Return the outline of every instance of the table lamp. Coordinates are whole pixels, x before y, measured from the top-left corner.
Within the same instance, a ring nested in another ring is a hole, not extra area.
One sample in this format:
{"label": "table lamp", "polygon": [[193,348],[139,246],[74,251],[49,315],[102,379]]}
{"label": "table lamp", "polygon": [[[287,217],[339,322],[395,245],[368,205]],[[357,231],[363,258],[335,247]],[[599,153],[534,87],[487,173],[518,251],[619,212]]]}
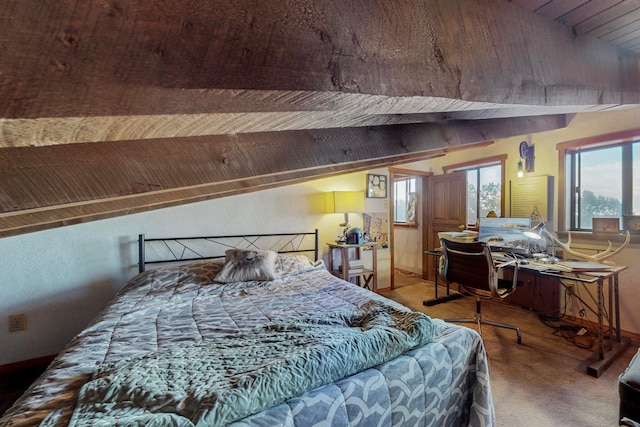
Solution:
{"label": "table lamp", "polygon": [[344,213],[344,222],[338,225],[343,228],[343,234],[340,241],[345,241],[347,232],[350,227],[349,220],[349,213],[364,212],[364,192],[352,191],[336,191],[334,192],[327,193],[327,213]]}

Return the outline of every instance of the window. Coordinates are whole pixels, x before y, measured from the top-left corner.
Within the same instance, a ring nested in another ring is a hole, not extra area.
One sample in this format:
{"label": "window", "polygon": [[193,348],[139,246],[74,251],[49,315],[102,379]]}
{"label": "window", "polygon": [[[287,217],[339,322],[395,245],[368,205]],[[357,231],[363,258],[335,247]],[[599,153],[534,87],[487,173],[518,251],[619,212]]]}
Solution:
{"label": "window", "polygon": [[[394,179],[394,223],[405,224],[407,223],[407,210],[410,198],[413,195],[415,201],[416,187],[416,177],[405,177],[403,178],[398,178]],[[411,223],[415,223],[415,219]]]}
{"label": "window", "polygon": [[568,200],[568,216],[570,230],[581,231],[589,231],[593,229],[592,220],[597,217],[620,218],[622,223],[622,215],[626,213],[636,215],[640,212],[640,147],[639,136],[626,141],[616,141],[609,144],[601,142],[597,146],[579,145],[565,150],[565,166],[567,173],[567,181],[564,185]]}
{"label": "window", "polygon": [[502,165],[496,165],[484,166],[466,170],[467,178],[467,224],[474,225],[479,217],[487,217],[491,210],[498,216],[502,216],[501,208],[502,182]]}
{"label": "window", "polygon": [[475,160],[471,162],[443,167],[443,171],[465,171],[467,182],[467,226],[474,227],[480,217],[487,217],[490,211],[494,211],[497,216],[502,216],[504,209],[504,176],[506,155],[502,155],[493,157]]}

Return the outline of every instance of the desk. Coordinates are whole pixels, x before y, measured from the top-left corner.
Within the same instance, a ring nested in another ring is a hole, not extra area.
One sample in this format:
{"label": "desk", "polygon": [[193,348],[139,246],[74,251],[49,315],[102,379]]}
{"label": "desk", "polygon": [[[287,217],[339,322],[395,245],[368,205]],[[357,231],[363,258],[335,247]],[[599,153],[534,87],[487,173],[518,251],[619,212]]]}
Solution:
{"label": "desk", "polygon": [[[621,335],[619,297],[619,273],[627,269],[627,266],[606,266],[601,270],[584,271],[580,270],[569,271],[570,265],[577,265],[570,262],[553,264],[546,264],[533,261],[527,263],[519,263],[519,282],[522,273],[533,277],[535,282],[539,277],[541,286],[546,288],[545,293],[559,301],[558,286],[551,288],[549,279],[553,279],[566,289],[574,288],[573,296],[577,299],[597,317],[597,337],[598,348],[594,355],[587,360],[587,374],[598,378],[611,364],[630,345],[630,339]],[[436,302],[424,301],[424,305],[431,305],[453,299],[449,295],[449,287],[445,297],[438,298],[436,286]],[[591,298],[591,302],[587,301],[575,293],[575,286],[581,286]],[[506,261],[514,258],[506,257],[501,257],[499,253],[491,253],[495,261]],[[589,288],[592,283],[596,285],[596,296],[595,299]],[[438,251],[430,251],[430,255],[439,256]],[[598,263],[594,268],[603,268]],[[605,298],[605,285],[607,289],[607,298]],[[518,290],[510,296],[517,295]]]}
{"label": "desk", "polygon": [[[581,284],[596,305],[595,311],[590,304],[575,293],[573,295],[598,317],[598,350],[589,361],[586,373],[597,378],[630,344],[630,339],[626,337],[621,337],[620,330],[619,285],[619,273],[627,269],[627,266],[610,266],[608,270],[596,271],[578,271],[570,272],[550,269],[544,270],[538,270],[541,274],[557,278],[565,288],[570,288],[574,284]],[[595,300],[586,285],[597,283],[597,297]],[[607,310],[605,310],[605,298],[604,293],[605,283],[608,289]],[[608,331],[608,338],[605,343],[605,331]],[[520,268],[527,268],[525,264]],[[533,264],[531,268],[537,268]]]}
{"label": "desk", "polygon": [[424,300],[423,305],[427,306],[431,306],[446,302],[460,298],[464,296],[464,294],[457,292],[451,292],[449,282],[446,283],[446,295],[438,297],[439,259],[442,254],[442,249],[437,249],[435,250],[429,250],[424,252],[425,254],[433,256],[434,265],[435,273],[435,290],[434,292],[435,294],[433,299]]}
{"label": "desk", "polygon": [[[362,286],[377,293],[377,243],[373,243],[353,244],[348,244],[328,243],[329,249],[329,254],[328,258],[329,266],[329,271],[336,276],[348,281],[354,277],[356,284],[360,286],[361,277],[364,281]],[[371,268],[365,268],[362,263],[361,253],[361,249],[370,249],[372,252],[372,261]],[[334,250],[340,250],[340,268],[336,268],[334,264]],[[354,260],[358,261],[358,268],[350,268]],[[350,259],[349,252],[352,248],[355,252],[355,257]]]}

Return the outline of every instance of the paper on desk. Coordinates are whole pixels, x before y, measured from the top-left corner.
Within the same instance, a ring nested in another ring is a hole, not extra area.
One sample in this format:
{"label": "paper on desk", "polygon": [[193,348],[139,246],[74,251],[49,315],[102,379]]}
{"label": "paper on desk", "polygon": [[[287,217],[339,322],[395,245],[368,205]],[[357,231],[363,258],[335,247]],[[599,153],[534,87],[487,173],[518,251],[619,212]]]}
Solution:
{"label": "paper on desk", "polygon": [[[523,269],[534,270],[539,271],[543,271],[551,269],[552,264],[545,263],[541,263],[533,261],[529,261],[528,264],[519,264],[519,267]],[[560,271],[566,271],[564,270],[557,270]]]}
{"label": "paper on desk", "polygon": [[579,272],[580,271],[598,271],[609,270],[610,268],[609,266],[604,264],[592,262],[584,261],[564,261],[553,264],[559,266],[567,271]]}

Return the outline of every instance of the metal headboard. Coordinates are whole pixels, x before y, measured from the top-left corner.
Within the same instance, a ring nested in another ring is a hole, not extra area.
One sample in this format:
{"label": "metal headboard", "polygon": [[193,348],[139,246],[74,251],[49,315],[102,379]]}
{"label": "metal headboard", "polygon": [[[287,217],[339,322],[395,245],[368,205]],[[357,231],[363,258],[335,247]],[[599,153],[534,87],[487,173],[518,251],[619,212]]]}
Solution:
{"label": "metal headboard", "polygon": [[245,249],[267,249],[286,254],[295,253],[313,253],[314,261],[318,261],[318,228],[313,232],[264,234],[213,236],[185,237],[155,238],[147,239],[144,234],[140,234],[138,240],[139,264],[139,273],[144,272],[147,265],[156,264],[185,263],[201,260],[225,258],[225,250],[234,248]]}

